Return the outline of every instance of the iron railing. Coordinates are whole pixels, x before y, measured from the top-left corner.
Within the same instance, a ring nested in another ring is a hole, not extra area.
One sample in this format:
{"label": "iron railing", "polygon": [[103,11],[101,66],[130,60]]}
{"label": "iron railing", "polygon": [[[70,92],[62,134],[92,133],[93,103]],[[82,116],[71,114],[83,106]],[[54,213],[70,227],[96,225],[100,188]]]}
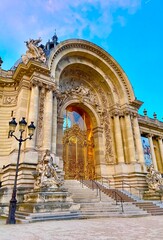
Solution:
{"label": "iron railing", "polygon": [[97,192],[97,196],[99,196],[101,202],[101,192],[105,192],[105,194],[111,197],[115,200],[117,206],[120,201],[120,203],[122,212],[124,212],[124,207],[123,205],[124,201],[122,196],[120,196],[116,190],[112,189],[108,189],[104,186],[100,184],[94,180],[87,180],[81,179],[80,181],[82,184],[82,188],[83,186],[84,185],[92,189],[93,190],[97,189],[96,190]]}

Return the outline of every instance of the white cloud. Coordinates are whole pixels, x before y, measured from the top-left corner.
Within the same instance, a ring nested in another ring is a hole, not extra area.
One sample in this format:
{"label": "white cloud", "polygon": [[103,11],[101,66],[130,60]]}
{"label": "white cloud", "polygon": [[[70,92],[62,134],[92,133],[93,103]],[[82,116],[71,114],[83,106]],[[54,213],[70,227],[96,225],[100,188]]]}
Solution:
{"label": "white cloud", "polygon": [[60,1],[56,0],[13,0],[15,1],[8,0],[0,1],[0,28],[4,30],[1,31],[0,42],[5,44],[6,39],[11,38],[9,48],[12,47],[12,42],[16,41],[22,50],[25,39],[40,37],[44,40],[44,43],[53,35],[55,28],[59,37],[63,39],[68,38],[86,38],[91,41],[96,37],[103,39],[107,39],[113,28],[115,23],[119,23],[122,27],[126,24],[125,18],[122,14],[115,16],[116,10],[125,10],[125,13],[131,14],[135,13],[141,4],[141,0],[63,0]]}
{"label": "white cloud", "polygon": [[[105,37],[108,36],[112,28],[114,21],[118,22],[113,19],[113,12],[119,9],[126,9],[130,13],[135,12],[141,4],[141,0],[74,0],[76,1],[68,0],[63,1],[53,0],[23,0],[13,0],[15,1],[6,0],[4,3],[0,2],[0,18],[1,22],[0,27],[5,24],[7,28],[6,30],[8,35],[8,31],[9,29],[12,35],[19,34],[23,35],[25,33],[45,31],[46,28],[51,29],[53,25],[54,27],[59,29],[64,27],[65,29],[66,35],[68,35],[68,31],[66,29],[74,29],[74,33],[79,32],[80,36],[85,27],[89,26],[91,31],[91,35],[99,36],[99,32],[104,28],[109,30],[105,32]],[[125,22],[123,20],[123,25]],[[121,25],[122,21],[120,21]]]}

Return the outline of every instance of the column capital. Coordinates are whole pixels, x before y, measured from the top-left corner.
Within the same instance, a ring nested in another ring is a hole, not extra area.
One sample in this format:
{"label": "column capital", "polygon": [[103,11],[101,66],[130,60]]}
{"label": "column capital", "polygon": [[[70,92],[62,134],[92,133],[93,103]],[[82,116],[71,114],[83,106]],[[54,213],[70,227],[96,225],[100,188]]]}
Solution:
{"label": "column capital", "polygon": [[163,136],[156,136],[156,139],[159,140],[163,140]]}
{"label": "column capital", "polygon": [[38,80],[34,79],[33,78],[30,82],[30,88],[38,86]]}
{"label": "column capital", "polygon": [[131,114],[132,113],[128,110],[124,110],[126,111],[123,111],[124,116],[130,116]]}
{"label": "column capital", "polygon": [[135,112],[133,112],[132,115],[134,118],[138,118],[139,114]]}
{"label": "column capital", "polygon": [[64,118],[62,117],[58,117],[57,120],[58,125],[59,124],[63,124]]}
{"label": "column capital", "polygon": [[30,87],[34,86],[38,86],[40,88],[44,88],[48,91],[56,91],[57,88],[55,83],[53,82],[49,82],[43,81],[40,79],[36,78],[32,78],[30,81]]}
{"label": "column capital", "polygon": [[133,110],[128,109],[124,109],[126,110],[123,110],[123,115],[126,116],[132,116],[136,118],[137,116],[138,118],[138,114],[137,113],[132,111]]}
{"label": "column capital", "polygon": [[96,127],[93,129],[93,133],[97,133],[98,132],[103,133],[103,128],[101,127]]}
{"label": "column capital", "polygon": [[119,110],[115,110],[111,112],[111,117],[116,117],[120,116],[120,111]]}
{"label": "column capital", "polygon": [[147,136],[148,138],[152,138],[154,135],[150,133],[148,133]]}

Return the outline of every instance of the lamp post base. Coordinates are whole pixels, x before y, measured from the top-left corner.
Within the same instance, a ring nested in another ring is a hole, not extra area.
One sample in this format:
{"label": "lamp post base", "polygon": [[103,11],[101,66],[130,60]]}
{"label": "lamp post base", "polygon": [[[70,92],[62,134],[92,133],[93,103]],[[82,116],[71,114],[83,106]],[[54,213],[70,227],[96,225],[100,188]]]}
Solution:
{"label": "lamp post base", "polygon": [[9,214],[7,219],[6,224],[15,224],[16,223],[15,216],[16,208],[17,200],[15,199],[11,199],[10,202],[9,210]]}

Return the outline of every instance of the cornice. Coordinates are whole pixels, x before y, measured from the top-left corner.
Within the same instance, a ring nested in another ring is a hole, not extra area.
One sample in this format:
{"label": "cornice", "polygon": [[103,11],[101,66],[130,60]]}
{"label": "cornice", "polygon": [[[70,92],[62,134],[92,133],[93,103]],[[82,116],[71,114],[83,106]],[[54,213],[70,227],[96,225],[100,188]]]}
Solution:
{"label": "cornice", "polygon": [[13,77],[13,71],[9,70],[10,71],[7,71],[0,69],[0,86],[3,87],[7,87],[5,86],[10,87],[15,86],[15,83],[12,77]]}
{"label": "cornice", "polygon": [[24,75],[29,76],[27,77],[31,77],[34,72],[37,72],[44,75],[49,76],[50,76],[50,72],[46,65],[42,63],[35,61],[31,60],[25,65],[24,63],[20,63],[16,69],[13,75],[13,79],[17,82],[21,82],[20,81]]}
{"label": "cornice", "polygon": [[130,105],[138,110],[142,105],[144,102],[143,102],[139,100],[136,99],[130,103]]}
{"label": "cornice", "polygon": [[139,115],[138,116],[138,122],[140,127],[146,128],[154,130],[163,132],[163,122],[162,122],[158,120],[153,119],[145,116]]}

